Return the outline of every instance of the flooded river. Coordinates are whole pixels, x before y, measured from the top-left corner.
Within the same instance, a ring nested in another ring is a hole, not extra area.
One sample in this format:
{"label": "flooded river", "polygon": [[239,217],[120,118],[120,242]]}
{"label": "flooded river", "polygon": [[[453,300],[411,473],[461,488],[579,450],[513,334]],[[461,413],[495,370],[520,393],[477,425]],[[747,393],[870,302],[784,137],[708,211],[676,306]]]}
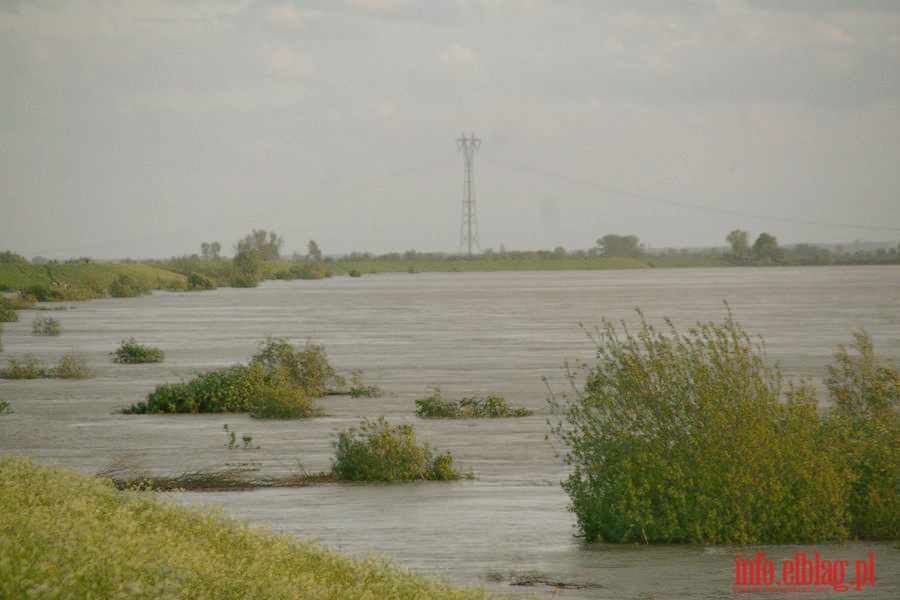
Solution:
{"label": "flooded river", "polygon": [[[900,363],[900,266],[873,267],[759,268],[512,273],[400,274],[310,281],[268,282],[256,289],[225,289],[201,293],[155,293],[148,297],[74,303],[52,315],[62,321],[63,336],[48,339],[29,335],[32,312],[22,311],[20,322],[5,324],[1,357],[31,352],[51,363],[73,349],[86,355],[99,374],[91,380],[0,381],[0,397],[10,402],[14,413],[0,417],[0,451],[25,455],[91,473],[124,460],[154,472],[175,474],[191,469],[239,465],[273,474],[329,470],[335,432],[377,415],[413,424],[420,437],[439,449],[448,449],[476,480],[387,485],[331,484],[312,487],[179,495],[184,502],[223,505],[231,514],[356,554],[387,553],[419,573],[442,576],[456,584],[480,584],[505,594],[568,598],[636,598],[731,597],[734,583],[734,553],[765,552],[776,564],[798,552],[852,561],[874,555],[876,586],[858,594],[868,597],[900,598],[900,553],[889,543],[754,548],[583,544],[577,537],[560,483],[567,471],[558,452],[545,438],[548,417],[546,377],[552,390],[565,390],[564,361],[591,360],[593,345],[579,326],[592,327],[603,316],[635,323],[638,306],[653,323],[670,316],[680,326],[725,317],[724,300],[748,333],[764,337],[770,359],[780,361],[789,376],[810,378],[819,385],[836,343],[850,341],[853,328],[865,327],[873,334],[877,352]],[[332,363],[343,372],[360,368],[389,394],[381,399],[330,397],[320,400],[328,416],[309,420],[265,421],[242,415],[122,415],[116,411],[140,400],[160,382],[180,380],[197,371],[248,360],[266,334],[325,344]],[[414,399],[428,395],[430,386],[440,386],[447,397],[496,393],[537,413],[522,419],[465,421],[419,420],[414,415]],[[165,350],[164,364],[112,365],[109,354],[125,337]],[[223,425],[253,437],[254,450],[227,450]],[[509,586],[511,575],[589,586],[570,588]]]}

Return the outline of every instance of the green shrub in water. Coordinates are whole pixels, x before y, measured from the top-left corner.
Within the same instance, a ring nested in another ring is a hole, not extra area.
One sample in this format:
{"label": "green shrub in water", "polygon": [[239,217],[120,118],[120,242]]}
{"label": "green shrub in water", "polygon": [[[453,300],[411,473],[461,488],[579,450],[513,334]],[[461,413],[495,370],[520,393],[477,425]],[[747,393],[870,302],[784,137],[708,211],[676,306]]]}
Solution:
{"label": "green shrub in water", "polygon": [[355,370],[351,373],[350,380],[349,395],[354,398],[359,397],[379,397],[383,396],[383,390],[377,385],[366,385],[363,379],[363,372],[360,370]]}
{"label": "green shrub in water", "polygon": [[314,404],[299,386],[295,385],[288,380],[284,379],[272,385],[267,386],[260,390],[253,402],[252,416],[258,418],[304,418],[322,415],[322,410]]}
{"label": "green shrub in water", "polygon": [[261,345],[260,350],[251,358],[251,363],[261,365],[268,371],[284,370],[293,382],[303,390],[309,397],[321,397],[333,390],[343,389],[347,382],[337,373],[328,360],[325,346],[308,343],[302,350],[295,349],[286,338],[268,336]]}
{"label": "green shrub in water", "polygon": [[534,413],[525,407],[510,408],[503,397],[496,395],[489,395],[485,397],[465,397],[458,401],[443,400],[440,388],[436,387],[432,389],[432,394],[422,399],[416,400],[416,415],[423,418],[447,418],[452,419],[524,417]]}
{"label": "green shrub in water", "polygon": [[8,367],[0,372],[0,377],[8,379],[33,379],[47,377],[48,372],[42,361],[32,354],[28,353],[21,358],[13,357],[8,357],[7,360]]}
{"label": "green shrub in water", "polygon": [[144,402],[138,403],[123,411],[131,414],[162,413],[248,412],[258,418],[294,418],[314,416],[322,413],[308,397],[302,388],[294,383],[286,369],[269,370],[261,363],[252,363],[248,365],[240,364],[199,375],[187,382],[159,384]]}
{"label": "green shrub in water", "polygon": [[112,353],[113,362],[125,364],[152,363],[162,362],[164,359],[164,352],[159,348],[139,345],[133,337],[123,341],[119,347]]}
{"label": "green shrub in water", "polygon": [[428,443],[419,444],[413,429],[410,425],[390,425],[382,416],[375,420],[366,419],[357,427],[339,432],[336,444],[336,454],[332,466],[333,475],[341,480],[362,481],[451,480],[460,478],[460,473],[454,468],[452,456],[447,452],[436,455]]}
{"label": "green shrub in water", "polygon": [[198,375],[190,381],[171,384],[167,383],[159,385],[148,396],[146,402],[139,403],[126,410],[127,413],[160,413],[248,412],[252,410],[255,398],[266,388],[275,383],[261,365],[238,365]]}
{"label": "green shrub in water", "polygon": [[552,430],[567,447],[566,460],[573,468],[563,486],[570,496],[579,527],[588,540],[757,544],[838,540],[848,537],[846,474],[828,449],[830,438],[817,413],[814,389],[806,382],[783,389],[781,370],[766,363],[763,351],[754,346],[730,314],[722,324],[699,324],[683,336],[668,322],[668,332],[659,331],[642,319],[636,335],[626,329],[621,337],[607,319],[597,331],[597,363],[588,373],[583,389],[574,384],[572,394],[551,398],[551,407],[561,418]]}
{"label": "green shrub in water", "polygon": [[864,329],[856,332],[849,350],[842,344],[834,355],[834,361],[827,369],[828,375],[825,381],[832,401],[832,410],[829,421],[833,438],[829,444],[834,450],[835,459],[847,472],[851,486],[848,503],[851,535],[856,538],[873,539],[897,539],[900,535],[900,423],[900,378],[896,367],[890,362],[876,358],[871,337]]}
{"label": "green shrub in water", "polygon": [[284,339],[269,337],[248,365],[237,364],[230,367],[202,374],[187,382],[161,384],[149,394],[147,400],[125,409],[125,413],[155,413],[250,412],[255,416],[265,418],[285,418],[315,416],[321,413],[309,398],[323,396],[334,386],[344,387],[346,383],[334,370],[329,363],[323,346],[309,344],[302,350],[297,350]]}
{"label": "green shrub in water", "polygon": [[48,374],[53,377],[67,379],[85,379],[94,377],[96,374],[95,370],[90,367],[86,358],[76,353],[69,353],[62,357],[56,367],[51,370]]}
{"label": "green shrub in water", "polygon": [[38,316],[32,322],[32,334],[36,336],[57,336],[62,334],[62,329],[59,320],[50,317]]}
{"label": "green shrub in water", "polygon": [[17,322],[19,318],[18,314],[9,301],[4,298],[0,298],[0,323],[7,322]]}

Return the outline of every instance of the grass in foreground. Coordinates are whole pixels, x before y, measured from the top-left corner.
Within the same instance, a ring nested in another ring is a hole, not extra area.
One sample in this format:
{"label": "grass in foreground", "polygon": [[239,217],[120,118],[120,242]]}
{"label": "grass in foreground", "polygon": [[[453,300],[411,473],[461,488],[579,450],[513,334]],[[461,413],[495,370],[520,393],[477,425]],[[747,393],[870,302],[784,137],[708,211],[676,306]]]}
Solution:
{"label": "grass in foreground", "polygon": [[59,468],[40,466],[27,459],[2,455],[0,465],[0,561],[0,597],[257,598],[346,599],[361,598],[432,599],[475,599],[490,597],[478,588],[458,589],[414,574],[382,558],[353,559],[314,543],[246,525],[209,510],[192,509],[136,492],[120,492],[108,483]]}

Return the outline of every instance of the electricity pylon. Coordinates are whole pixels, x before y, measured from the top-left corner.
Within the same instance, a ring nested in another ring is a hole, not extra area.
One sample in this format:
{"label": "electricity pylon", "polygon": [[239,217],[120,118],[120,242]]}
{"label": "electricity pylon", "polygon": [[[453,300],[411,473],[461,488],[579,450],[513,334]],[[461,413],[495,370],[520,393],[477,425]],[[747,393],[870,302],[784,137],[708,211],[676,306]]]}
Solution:
{"label": "electricity pylon", "polygon": [[466,250],[468,255],[472,256],[473,246],[480,251],[474,189],[473,170],[474,154],[479,149],[481,140],[475,137],[474,132],[468,139],[463,132],[462,137],[456,140],[458,148],[463,152],[465,171],[462,220],[461,227],[459,252]]}

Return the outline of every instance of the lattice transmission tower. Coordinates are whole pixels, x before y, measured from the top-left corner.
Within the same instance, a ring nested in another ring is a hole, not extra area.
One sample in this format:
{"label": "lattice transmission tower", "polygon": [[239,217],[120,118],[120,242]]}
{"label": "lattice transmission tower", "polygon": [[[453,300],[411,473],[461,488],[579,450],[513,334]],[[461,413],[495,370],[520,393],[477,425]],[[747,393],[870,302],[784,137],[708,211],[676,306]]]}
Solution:
{"label": "lattice transmission tower", "polygon": [[462,216],[459,253],[466,251],[471,257],[473,251],[473,246],[480,251],[474,187],[473,171],[474,155],[479,148],[482,141],[473,134],[468,139],[463,132],[462,137],[456,140],[458,148],[463,154],[465,171]]}

